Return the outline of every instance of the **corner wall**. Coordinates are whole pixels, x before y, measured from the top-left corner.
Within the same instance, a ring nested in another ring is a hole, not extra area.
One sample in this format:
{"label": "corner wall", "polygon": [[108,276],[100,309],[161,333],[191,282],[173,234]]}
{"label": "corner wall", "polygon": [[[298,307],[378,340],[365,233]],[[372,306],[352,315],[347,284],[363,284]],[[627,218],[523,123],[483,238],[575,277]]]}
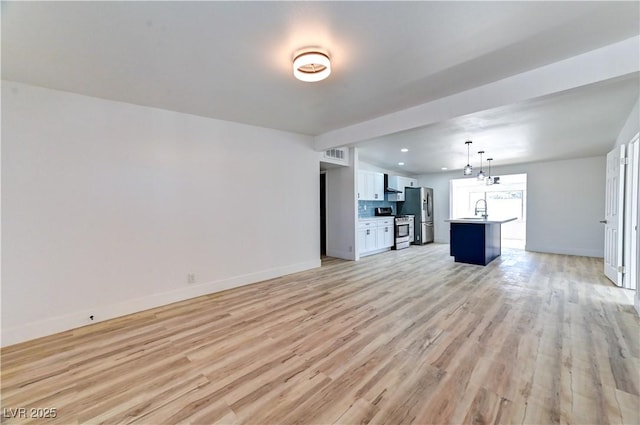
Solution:
{"label": "corner wall", "polygon": [[[526,249],[532,251],[599,257],[604,256],[604,232],[600,222],[604,213],[605,181],[605,157],[589,158],[524,164],[501,167],[492,167],[492,174],[499,175],[527,173],[527,214]],[[461,172],[423,175],[419,179],[419,185],[434,188],[434,221],[436,242],[449,243],[449,224],[443,221],[449,217],[450,205],[450,179],[462,178]]]}
{"label": "corner wall", "polygon": [[326,202],[327,248],[327,256],[349,260],[358,260],[356,231],[357,211],[356,181],[358,158],[357,149],[350,148],[349,156],[350,160],[349,166],[326,169],[326,191],[327,195]]}
{"label": "corner wall", "polygon": [[[205,294],[319,266],[319,156],[312,148],[312,137],[106,100],[2,81],[2,346],[92,323],[90,314],[98,321]],[[186,283],[189,272],[195,275],[195,283]]]}

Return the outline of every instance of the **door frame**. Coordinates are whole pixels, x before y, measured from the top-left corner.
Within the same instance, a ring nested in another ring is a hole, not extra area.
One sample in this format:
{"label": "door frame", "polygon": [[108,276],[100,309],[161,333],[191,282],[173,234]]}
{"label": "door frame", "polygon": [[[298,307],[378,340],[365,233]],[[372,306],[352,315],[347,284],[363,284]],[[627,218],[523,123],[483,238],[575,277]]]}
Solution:
{"label": "door frame", "polygon": [[624,269],[623,288],[636,290],[638,284],[637,280],[638,258],[639,249],[638,242],[638,228],[637,224],[639,200],[637,195],[640,182],[640,175],[639,171],[640,161],[640,134],[636,134],[628,144],[626,150],[626,172],[624,222]]}
{"label": "door frame", "polygon": [[603,222],[605,226],[604,245],[604,273],[616,286],[623,286],[624,236],[624,216],[625,176],[625,144],[617,146],[608,153],[606,159],[607,166],[606,171],[605,216]]}

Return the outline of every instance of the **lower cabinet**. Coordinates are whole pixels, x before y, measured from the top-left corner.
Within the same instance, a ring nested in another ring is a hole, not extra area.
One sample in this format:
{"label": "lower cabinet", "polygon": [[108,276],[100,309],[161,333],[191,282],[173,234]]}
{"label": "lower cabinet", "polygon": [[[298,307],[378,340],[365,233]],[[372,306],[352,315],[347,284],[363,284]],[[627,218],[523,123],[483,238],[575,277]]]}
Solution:
{"label": "lower cabinet", "polygon": [[393,227],[389,226],[378,226],[377,228],[376,243],[377,241],[376,248],[388,248],[393,246]]}
{"label": "lower cabinet", "polygon": [[361,256],[368,255],[384,251],[390,249],[394,243],[394,227],[392,218],[379,218],[381,219],[360,220],[358,228],[358,245]]}

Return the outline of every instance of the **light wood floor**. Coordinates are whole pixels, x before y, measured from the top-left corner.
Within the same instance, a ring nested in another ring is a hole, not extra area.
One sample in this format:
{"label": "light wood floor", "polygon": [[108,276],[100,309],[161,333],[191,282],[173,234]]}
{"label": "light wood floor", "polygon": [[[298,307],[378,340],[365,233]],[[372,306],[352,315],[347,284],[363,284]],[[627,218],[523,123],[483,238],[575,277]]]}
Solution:
{"label": "light wood floor", "polygon": [[[517,423],[638,424],[640,347],[638,318],[625,291],[614,287],[602,276],[603,263],[599,259],[504,250],[503,255],[486,267],[457,264],[448,256],[448,245],[429,245],[368,257],[358,262],[326,260],[322,268],[207,296],[2,349],[2,423],[194,423],[317,424],[350,423],[400,424],[455,423]],[[7,409],[56,408],[57,418],[48,421],[7,419]]]}

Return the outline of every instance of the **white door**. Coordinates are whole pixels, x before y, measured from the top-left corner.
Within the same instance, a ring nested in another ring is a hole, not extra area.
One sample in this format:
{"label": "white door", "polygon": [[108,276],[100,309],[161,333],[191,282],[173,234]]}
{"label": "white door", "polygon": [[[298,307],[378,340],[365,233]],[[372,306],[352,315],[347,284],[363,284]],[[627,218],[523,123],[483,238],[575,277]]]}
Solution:
{"label": "white door", "polygon": [[604,271],[605,275],[615,284],[619,286],[623,285],[623,276],[622,272],[623,258],[623,228],[624,194],[624,178],[625,170],[624,163],[625,153],[624,144],[607,153],[605,212]]}
{"label": "white door", "polygon": [[640,160],[639,148],[640,148],[639,136],[637,134],[632,141],[627,145],[626,151],[627,163],[626,167],[625,196],[624,243],[624,264],[625,270],[623,282],[623,287],[629,289],[636,289],[637,285],[637,278],[636,280],[639,252],[638,253],[637,235],[638,229],[636,224],[638,215],[638,200],[637,193],[640,180],[639,170]]}

